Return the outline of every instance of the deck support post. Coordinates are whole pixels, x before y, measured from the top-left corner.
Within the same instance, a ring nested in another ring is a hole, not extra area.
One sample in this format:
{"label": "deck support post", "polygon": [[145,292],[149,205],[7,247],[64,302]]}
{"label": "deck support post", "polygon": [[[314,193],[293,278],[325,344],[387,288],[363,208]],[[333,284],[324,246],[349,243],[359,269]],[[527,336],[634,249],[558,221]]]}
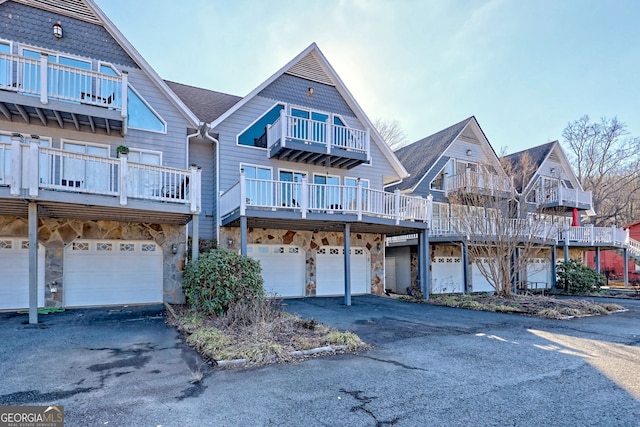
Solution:
{"label": "deck support post", "polygon": [[247,217],[245,216],[241,216],[240,219],[240,251],[241,255],[246,256],[247,254]]}
{"label": "deck support post", "polygon": [[462,242],[461,245],[461,255],[463,279],[463,291],[465,294],[468,293],[468,281],[470,276],[469,273],[469,268],[468,263],[469,259],[468,254],[468,247],[466,243]]}
{"label": "deck support post", "polygon": [[191,247],[192,253],[192,260],[194,261],[198,259],[199,255],[199,214],[192,214],[192,243]]}
{"label": "deck support post", "polygon": [[419,273],[419,284],[423,296],[423,300],[428,300],[430,296],[430,287],[431,283],[430,272],[430,260],[429,251],[430,253],[428,234],[428,229],[423,229],[419,235],[419,259],[418,263]]}
{"label": "deck support post", "polygon": [[32,201],[28,203],[28,225],[29,245],[28,249],[29,265],[29,324],[38,324],[38,224],[37,203]]}
{"label": "deck support post", "polygon": [[595,265],[595,268],[598,273],[601,273],[600,251],[600,247],[596,245],[595,250],[595,257],[594,261]]}
{"label": "deck support post", "polygon": [[551,249],[551,288],[554,289],[556,288],[557,280],[557,265],[556,267],[557,259],[557,248],[554,244]]}
{"label": "deck support post", "polygon": [[347,306],[351,306],[351,294],[350,271],[350,224],[345,222],[344,229],[344,282],[345,286],[344,297],[344,304]]}
{"label": "deck support post", "polygon": [[625,248],[623,248],[623,273],[624,287],[627,288],[628,286],[629,280],[628,276],[629,272],[628,265],[628,250],[625,246]]}

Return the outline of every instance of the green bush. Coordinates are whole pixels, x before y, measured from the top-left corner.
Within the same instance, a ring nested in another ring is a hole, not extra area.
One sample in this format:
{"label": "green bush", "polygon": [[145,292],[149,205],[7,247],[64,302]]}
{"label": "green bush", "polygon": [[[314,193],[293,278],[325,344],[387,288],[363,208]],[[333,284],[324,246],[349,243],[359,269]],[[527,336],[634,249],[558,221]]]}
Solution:
{"label": "green bush", "polygon": [[606,282],[606,278],[601,274],[576,260],[571,259],[558,265],[557,270],[557,287],[570,294],[583,294],[599,290]]}
{"label": "green bush", "polygon": [[213,249],[203,254],[195,261],[188,263],[184,270],[183,288],[187,301],[194,309],[208,315],[211,314],[224,315],[231,303],[264,297],[263,281],[259,262],[253,259],[225,249]]}

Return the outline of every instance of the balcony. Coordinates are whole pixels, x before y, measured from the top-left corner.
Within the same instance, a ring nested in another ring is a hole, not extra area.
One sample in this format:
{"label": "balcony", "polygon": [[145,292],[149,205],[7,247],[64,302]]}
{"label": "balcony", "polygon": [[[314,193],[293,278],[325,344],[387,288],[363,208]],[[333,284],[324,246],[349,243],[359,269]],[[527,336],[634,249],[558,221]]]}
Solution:
{"label": "balcony", "polygon": [[271,125],[267,127],[267,150],[269,158],[346,169],[350,169],[370,160],[370,132],[333,124],[330,118],[325,122],[286,115],[284,109],[277,120]]}
{"label": "balcony", "polygon": [[395,233],[402,229],[411,228],[417,230],[426,228],[431,215],[431,199],[403,195],[398,192],[392,193],[366,188],[359,184],[355,186],[315,184],[306,182],[289,182],[283,181],[250,179],[241,175],[241,180],[221,195],[220,202],[220,213],[223,225],[229,225],[242,216],[250,218],[263,218],[263,224],[255,223],[255,226],[274,228],[281,226],[291,227],[295,229],[326,229],[347,222],[374,224],[374,227],[366,231],[383,233],[379,229],[374,231],[375,225],[390,226],[384,233]]}
{"label": "balcony", "polygon": [[463,196],[488,196],[504,198],[512,197],[514,193],[513,178],[485,172],[472,171],[468,167],[464,173],[446,177],[445,181],[446,197],[455,194]]}
{"label": "balcony", "polygon": [[566,244],[570,246],[593,246],[616,247],[627,247],[629,244],[629,236],[626,230],[618,228],[614,225],[607,227],[581,226],[567,226],[559,231],[559,238],[560,244]]}
{"label": "balcony", "polygon": [[441,218],[433,218],[430,236],[442,240],[461,238],[476,240],[517,239],[524,241],[536,241],[541,243],[556,244],[558,235],[557,225],[545,222],[528,219],[498,218],[494,217],[488,218],[471,216],[462,218],[451,217]]}
{"label": "balcony", "polygon": [[534,189],[528,194],[527,199],[528,202],[537,204],[538,208],[565,208],[568,210],[575,208],[583,210],[587,210],[592,208],[592,195],[591,191],[584,191],[577,189],[572,189],[565,187],[559,179],[544,177],[540,177]]}
{"label": "balcony", "polygon": [[124,132],[127,114],[127,90],[123,90],[127,85],[128,78],[126,72],[120,76],[110,75],[60,64],[49,62],[48,55],[44,54],[38,59],[8,54],[0,54],[0,113],[9,121],[18,118],[29,124],[33,119],[45,126],[52,124],[64,128],[65,124],[70,124],[78,130],[85,126],[95,133],[98,128],[104,129],[108,135],[114,132]]}
{"label": "balcony", "polygon": [[111,158],[75,153],[59,149],[41,147],[36,143],[24,144],[14,140],[12,143],[0,143],[0,212],[11,215],[26,216],[27,201],[36,201],[45,216],[53,218],[67,218],[186,224],[191,218],[191,214],[199,213],[201,208],[200,189],[201,171],[196,167],[186,170],[129,162],[126,156]]}

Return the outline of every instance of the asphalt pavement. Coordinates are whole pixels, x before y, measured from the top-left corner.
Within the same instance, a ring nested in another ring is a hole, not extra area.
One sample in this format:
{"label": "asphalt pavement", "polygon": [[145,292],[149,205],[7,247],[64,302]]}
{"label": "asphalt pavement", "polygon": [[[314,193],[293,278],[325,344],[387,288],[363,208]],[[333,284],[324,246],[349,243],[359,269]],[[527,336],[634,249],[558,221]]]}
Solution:
{"label": "asphalt pavement", "polygon": [[286,300],[286,310],[359,334],[373,349],[354,355],[337,355],[241,371],[213,369],[198,357],[164,321],[164,307],[158,306],[78,309],[40,316],[41,324],[29,326],[27,314],[0,313],[0,405],[64,405],[66,426],[527,426],[640,426],[640,300],[615,300],[629,310],[607,316],[560,321],[415,304],[374,296],[357,296],[350,307],[343,306],[343,298],[310,298]]}

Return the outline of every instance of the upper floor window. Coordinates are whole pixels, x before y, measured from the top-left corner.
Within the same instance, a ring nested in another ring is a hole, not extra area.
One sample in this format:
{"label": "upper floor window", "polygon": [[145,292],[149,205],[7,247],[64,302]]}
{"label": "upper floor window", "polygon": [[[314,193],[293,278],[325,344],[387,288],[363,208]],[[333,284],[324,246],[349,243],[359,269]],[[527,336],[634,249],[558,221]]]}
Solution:
{"label": "upper floor window", "polygon": [[262,206],[273,206],[273,189],[272,172],[271,168],[244,164],[241,164],[241,172],[243,172],[247,180],[245,184],[246,186],[246,195],[247,203],[251,205]]}
{"label": "upper floor window", "polygon": [[[0,56],[0,87],[9,87],[12,85],[11,78],[11,73],[10,62],[4,57]],[[5,54],[11,54],[11,45],[6,42],[0,42],[0,55]]]}
{"label": "upper floor window", "polygon": [[[130,85],[127,89],[127,99],[128,127],[136,129],[165,133],[166,131],[166,123],[136,91]],[[120,74],[111,66],[106,64],[101,64],[100,69],[100,73],[116,76]],[[111,89],[101,88],[101,95],[105,98],[112,96]]]}
{"label": "upper floor window", "polygon": [[255,121],[238,136],[238,144],[248,146],[263,148],[267,148],[266,129],[267,126],[274,123],[280,115],[280,111],[284,109],[284,105],[278,104],[273,107],[270,110]]}
{"label": "upper floor window", "polygon": [[[90,71],[92,67],[91,61],[55,53],[48,53],[48,62],[54,64],[59,64],[70,68],[59,67],[57,68],[48,67],[47,74],[47,82],[49,95],[55,98],[73,100],[77,99],[83,94],[92,94],[92,80],[90,75],[76,70],[85,70]],[[36,94],[40,92],[40,64],[39,60],[44,52],[31,49],[23,48],[21,53],[25,57],[39,62],[27,62],[22,66],[21,80],[17,83],[22,85],[23,89],[28,93],[32,93]]]}

